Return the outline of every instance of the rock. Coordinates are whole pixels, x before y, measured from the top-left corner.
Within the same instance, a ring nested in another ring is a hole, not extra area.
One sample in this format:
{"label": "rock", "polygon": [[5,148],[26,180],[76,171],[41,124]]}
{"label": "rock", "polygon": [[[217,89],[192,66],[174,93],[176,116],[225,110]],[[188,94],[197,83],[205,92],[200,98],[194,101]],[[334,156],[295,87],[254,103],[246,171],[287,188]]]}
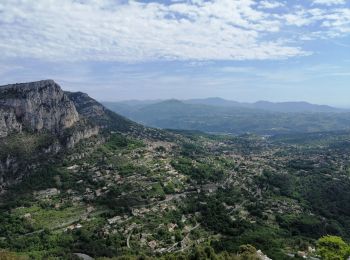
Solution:
{"label": "rock", "polygon": [[311,254],[316,252],[316,249],[310,246],[308,246],[308,253],[312,253]]}
{"label": "rock", "polygon": [[[71,127],[79,120],[79,116],[74,104],[55,82],[51,80],[45,80],[36,82],[6,85],[4,86],[0,86],[0,105],[3,111],[8,108],[7,114],[8,114],[7,120],[4,120],[5,116],[0,117],[0,129],[9,128],[19,129],[18,123],[20,123],[24,126],[35,131],[48,130],[57,133],[61,131],[62,129]],[[15,114],[16,120],[13,119]]]}
{"label": "rock", "polygon": [[65,232],[74,230],[79,229],[83,227],[80,223],[76,224],[73,224],[69,226],[66,228],[65,227]]}
{"label": "rock", "polygon": [[46,198],[60,194],[60,191],[58,189],[54,188],[50,188],[48,189],[35,192],[35,195],[41,198]]}
{"label": "rock", "polygon": [[177,224],[171,223],[170,223],[167,225],[168,229],[169,232],[173,232],[177,226]]}
{"label": "rock", "polygon": [[122,217],[118,216],[116,216],[107,220],[110,225],[117,223],[120,221],[121,221]]}
{"label": "rock", "polygon": [[66,139],[66,147],[68,148],[72,148],[80,141],[84,139],[90,138],[90,137],[98,135],[99,131],[99,127],[97,126],[86,126],[84,129],[75,131],[71,134],[71,136]]}
{"label": "rock", "polygon": [[148,246],[153,250],[157,247],[157,242],[155,240],[151,240],[153,241],[148,242]]}
{"label": "rock", "polygon": [[31,218],[31,214],[30,213],[26,213],[26,215],[25,213],[23,217],[27,219]]}
{"label": "rock", "polygon": [[[10,155],[8,155],[5,160],[0,160],[0,192],[1,194],[2,186],[6,186],[14,181],[12,180],[17,178],[20,177],[18,173],[19,171],[19,164],[17,158]],[[13,173],[12,174],[12,176],[7,176],[9,175],[5,174],[9,172]]]}
{"label": "rock", "polygon": [[298,251],[297,254],[299,257],[304,258],[306,259],[307,257],[307,253],[303,251]]}
{"label": "rock", "polygon": [[95,195],[98,197],[102,195],[101,189],[97,189],[96,191],[95,189]]}
{"label": "rock", "polygon": [[74,255],[75,255],[79,258],[83,260],[93,260],[95,259],[85,254],[81,253],[74,253]]}
{"label": "rock", "polygon": [[67,167],[67,170],[77,170],[75,169],[79,168],[79,166],[75,164],[76,165],[74,165]]}
{"label": "rock", "polygon": [[[10,150],[0,142],[0,151],[2,156],[0,158],[0,193],[3,193],[8,186],[18,183],[26,176],[30,175],[35,167],[45,160],[56,154],[75,147],[82,139],[86,139],[94,136],[99,136],[91,141],[96,143],[104,141],[104,137],[99,134],[101,129],[108,127],[112,127],[115,131],[135,132],[135,129],[143,130],[143,127],[110,111],[86,94],[80,92],[76,93],[63,92],[59,85],[52,80],[43,80],[43,81],[15,84],[0,86],[0,141],[7,142],[6,138],[10,133],[13,137],[14,143],[26,148],[26,135],[33,139],[33,145],[17,154],[10,153]],[[87,155],[83,153],[77,156],[77,160],[83,158]],[[34,145],[35,140],[43,141],[39,146]],[[40,133],[45,133],[43,140],[40,139]],[[23,151],[29,156],[22,156]],[[74,171],[78,169],[70,169]]]}
{"label": "rock", "polygon": [[263,260],[272,260],[272,259],[265,255],[261,250],[257,250],[257,253],[258,259]]}
{"label": "rock", "polygon": [[[60,151],[67,148],[73,148],[79,141],[99,134],[99,126],[91,123],[84,116],[80,117],[75,106],[74,102],[70,100],[66,93],[52,80],[45,80],[36,82],[6,85],[0,87],[0,139],[6,141],[5,137],[9,135],[22,132],[32,133],[51,132],[50,142],[39,148],[32,148],[37,150],[29,151],[31,157],[26,158],[10,154],[6,155],[9,150],[0,144],[0,149],[4,147],[2,158],[0,158],[0,193],[8,186],[21,181],[23,176],[30,173],[36,162],[42,156],[46,157],[52,154],[56,154]],[[26,140],[18,138],[25,145]]]}
{"label": "rock", "polygon": [[79,229],[83,227],[82,225],[78,223],[75,227],[77,229]]}
{"label": "rock", "polygon": [[9,134],[13,132],[21,132],[22,128],[22,124],[17,120],[14,109],[12,108],[0,106],[0,138],[5,137]]}

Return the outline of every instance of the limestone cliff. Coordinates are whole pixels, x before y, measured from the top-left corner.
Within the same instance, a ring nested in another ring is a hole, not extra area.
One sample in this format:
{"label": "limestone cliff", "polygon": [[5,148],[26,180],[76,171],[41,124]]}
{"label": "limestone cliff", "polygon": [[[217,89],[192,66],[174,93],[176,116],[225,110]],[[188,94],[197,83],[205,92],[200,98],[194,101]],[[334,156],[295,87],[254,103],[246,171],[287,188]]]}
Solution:
{"label": "limestone cliff", "polygon": [[90,126],[83,129],[74,131],[65,141],[65,147],[68,148],[72,148],[80,141],[84,139],[90,138],[90,137],[98,135],[100,130],[98,126]]}
{"label": "limestone cliff", "polygon": [[[32,173],[34,168],[43,162],[47,162],[54,155],[66,153],[66,149],[70,149],[83,139],[86,139],[99,134],[100,126],[92,122],[88,117],[92,113],[97,117],[104,111],[102,106],[98,106],[96,101],[88,104],[79,102],[79,100],[72,101],[64,91],[53,80],[44,80],[36,82],[6,85],[0,87],[0,193],[10,185],[17,183],[25,176]],[[79,116],[76,105],[80,108],[83,106],[85,110]]]}
{"label": "limestone cliff", "polygon": [[44,80],[36,82],[16,84],[6,85],[0,87],[0,132],[2,136],[6,136],[10,131],[15,130],[20,131],[21,129],[20,125],[33,131],[38,131],[47,130],[54,133],[58,133],[63,129],[73,126],[79,119],[78,113],[73,103],[63,91],[58,84],[51,80]]}

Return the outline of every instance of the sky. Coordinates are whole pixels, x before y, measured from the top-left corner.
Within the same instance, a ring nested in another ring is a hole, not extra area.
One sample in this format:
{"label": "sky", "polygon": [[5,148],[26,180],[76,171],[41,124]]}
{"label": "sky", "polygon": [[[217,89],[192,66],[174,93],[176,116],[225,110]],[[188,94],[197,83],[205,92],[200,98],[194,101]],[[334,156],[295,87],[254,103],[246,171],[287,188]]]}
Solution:
{"label": "sky", "polygon": [[216,97],[246,102],[261,100],[277,101],[305,101],[342,107],[350,107],[350,0],[342,0],[157,0],[132,1],[124,0],[0,0],[0,85],[46,79],[54,79],[64,90],[85,92],[98,100],[113,101],[136,99],[162,99],[175,98],[180,99]]}

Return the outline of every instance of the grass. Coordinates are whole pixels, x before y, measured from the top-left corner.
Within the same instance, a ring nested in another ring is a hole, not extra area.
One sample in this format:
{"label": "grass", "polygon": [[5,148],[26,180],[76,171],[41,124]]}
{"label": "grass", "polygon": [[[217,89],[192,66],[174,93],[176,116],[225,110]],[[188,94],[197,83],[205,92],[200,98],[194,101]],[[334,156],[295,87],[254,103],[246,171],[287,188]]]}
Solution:
{"label": "grass", "polygon": [[26,260],[30,258],[26,256],[21,254],[7,251],[4,251],[0,249],[0,259],[3,260]]}
{"label": "grass", "polygon": [[28,213],[32,215],[30,218],[33,223],[34,229],[48,229],[52,230],[63,226],[68,225],[79,220],[81,216],[84,212],[84,208],[80,207],[70,207],[63,209],[44,209],[37,205],[32,205],[34,206],[23,208],[18,208],[13,210],[13,214],[19,217],[21,217]]}

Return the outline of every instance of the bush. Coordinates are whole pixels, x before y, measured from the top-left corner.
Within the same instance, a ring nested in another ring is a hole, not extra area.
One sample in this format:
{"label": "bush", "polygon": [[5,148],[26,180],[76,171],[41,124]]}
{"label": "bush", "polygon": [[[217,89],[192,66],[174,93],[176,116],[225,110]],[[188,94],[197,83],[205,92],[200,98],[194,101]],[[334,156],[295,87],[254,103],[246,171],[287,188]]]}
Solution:
{"label": "bush", "polygon": [[317,251],[320,256],[325,260],[340,260],[347,259],[350,255],[350,249],[349,245],[346,242],[345,243],[341,237],[333,236],[324,236],[317,241]]}

